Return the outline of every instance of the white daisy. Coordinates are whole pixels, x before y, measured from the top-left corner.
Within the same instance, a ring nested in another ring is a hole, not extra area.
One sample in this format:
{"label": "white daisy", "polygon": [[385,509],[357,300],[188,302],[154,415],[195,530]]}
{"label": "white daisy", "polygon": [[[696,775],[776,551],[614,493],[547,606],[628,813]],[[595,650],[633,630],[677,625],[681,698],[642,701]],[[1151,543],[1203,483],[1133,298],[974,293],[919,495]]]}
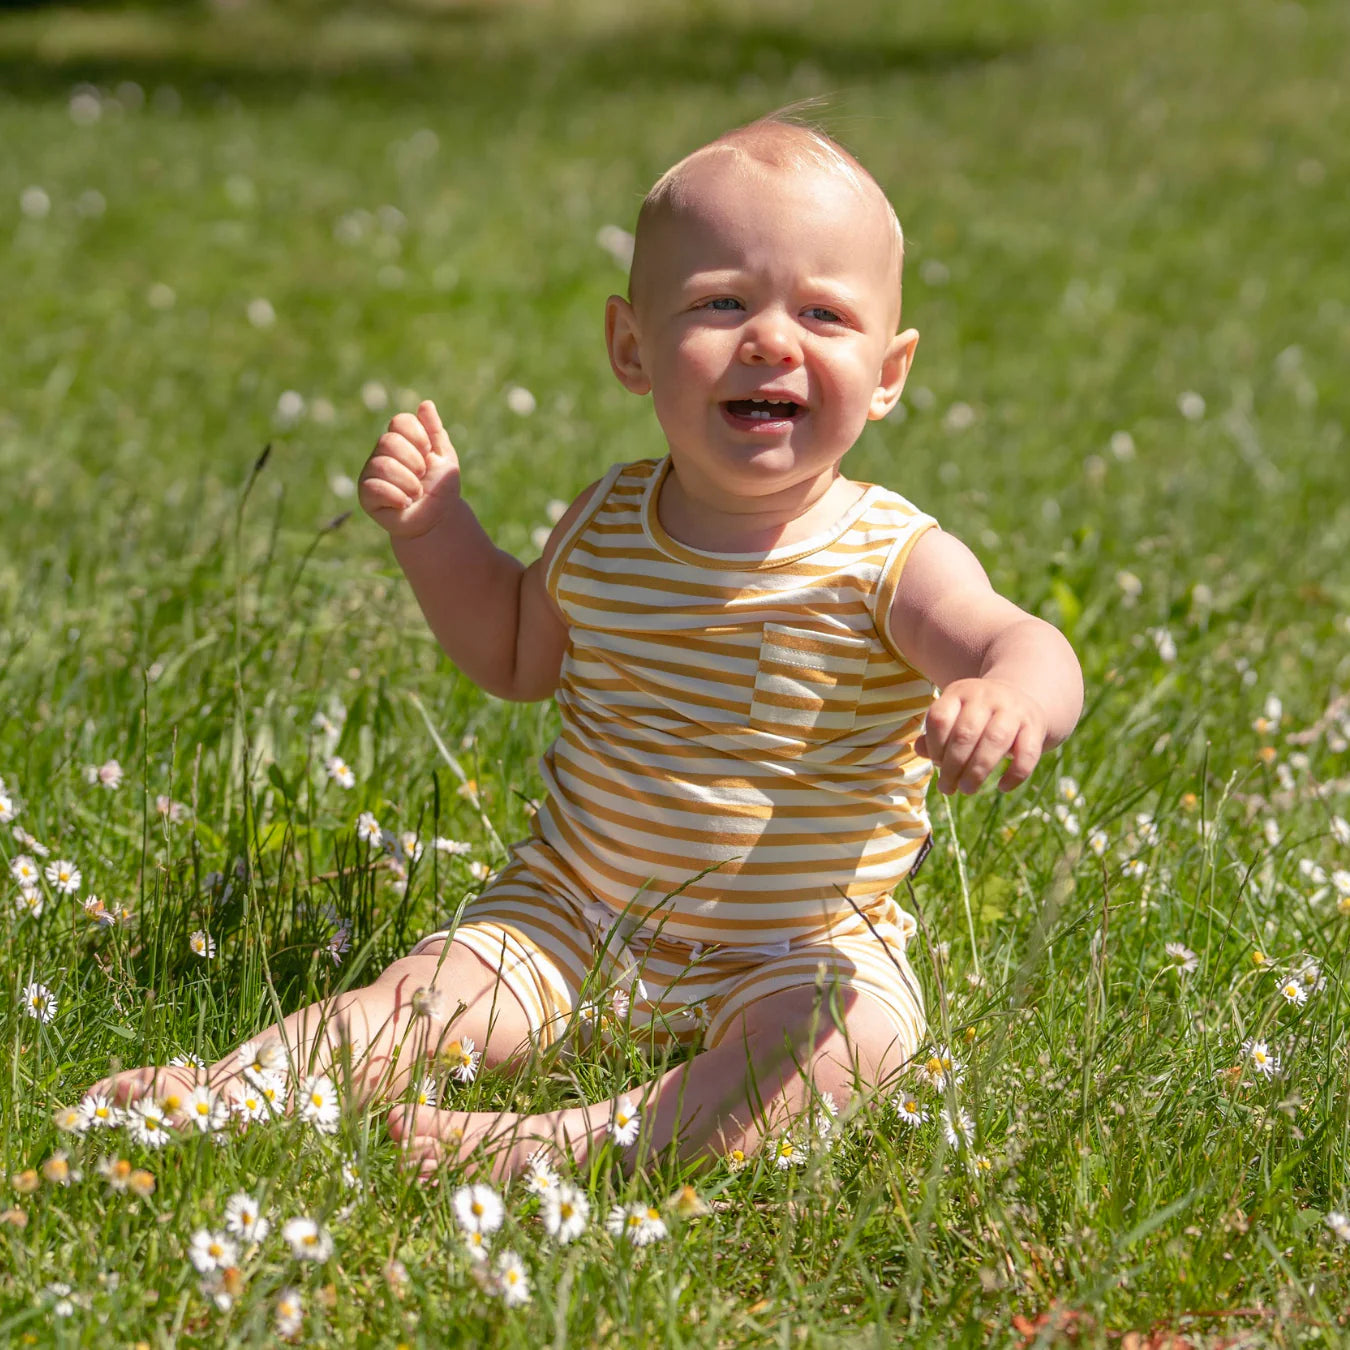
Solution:
{"label": "white daisy", "polygon": [[146,1094],[130,1105],[125,1114],[124,1121],[128,1132],[134,1141],[152,1148],[161,1147],[168,1140],[170,1133],[164,1109],[150,1094]]}
{"label": "white daisy", "polygon": [[287,1077],[279,1073],[255,1072],[250,1075],[250,1084],[266,1104],[267,1110],[274,1115],[285,1111],[288,1087]]}
{"label": "white daisy", "polygon": [[40,879],[39,870],[33,858],[26,854],[19,854],[10,861],[10,872],[13,879],[22,887],[36,887]]}
{"label": "white daisy", "polygon": [[261,1041],[248,1040],[241,1045],[236,1053],[238,1069],[252,1081],[253,1076],[262,1073],[275,1073],[284,1071],[287,1065],[285,1047],[279,1038],[274,1037]]}
{"label": "white daisy", "polygon": [[468,1037],[462,1037],[448,1043],[440,1050],[439,1057],[456,1079],[462,1083],[472,1082],[477,1075],[482,1053],[474,1049],[474,1041]]}
{"label": "white daisy", "polygon": [[79,1109],[88,1129],[114,1128],[122,1123],[124,1116],[122,1109],[113,1104],[112,1100],[104,1094],[89,1093],[82,1099]]}
{"label": "white daisy", "polygon": [[911,1126],[916,1127],[928,1120],[928,1112],[912,1094],[902,1092],[895,1095],[892,1099],[892,1103],[901,1121]]}
{"label": "white daisy", "polygon": [[1135,831],[1142,846],[1147,847],[1153,847],[1160,839],[1160,830],[1151,812],[1142,812],[1135,815]]}
{"label": "white daisy", "polygon": [[15,911],[19,916],[35,918],[40,917],[45,908],[45,903],[41,892],[35,887],[24,886],[20,888],[14,901]]}
{"label": "white daisy", "polygon": [[1330,831],[1335,841],[1343,846],[1350,846],[1350,823],[1343,817],[1335,814],[1330,821]]}
{"label": "white daisy", "polygon": [[1165,945],[1165,952],[1179,971],[1183,973],[1193,973],[1198,967],[1198,956],[1183,944],[1176,942],[1170,942]]}
{"label": "white daisy", "polygon": [[489,1249],[489,1244],[487,1235],[480,1231],[471,1231],[463,1233],[463,1239],[465,1250],[471,1260],[480,1263],[486,1260]]}
{"label": "white daisy", "polygon": [[522,1261],[514,1251],[504,1251],[498,1258],[496,1265],[496,1284],[504,1303],[508,1306],[516,1306],[529,1302],[531,1297],[529,1280]]}
{"label": "white daisy", "polygon": [[123,770],[118,761],[114,759],[110,759],[94,770],[95,781],[105,789],[114,790],[119,787],[123,779]]}
{"label": "white daisy", "polygon": [[414,1087],[411,1100],[417,1106],[433,1107],[437,1105],[439,1094],[439,1086],[435,1079],[428,1075],[419,1080]]}
{"label": "white daisy", "polygon": [[1252,1039],[1243,1041],[1241,1049],[1243,1056],[1249,1059],[1252,1066],[1257,1072],[1271,1079],[1280,1071],[1280,1060],[1278,1054],[1272,1052],[1265,1041]]}
{"label": "white daisy", "polygon": [[542,1148],[529,1159],[524,1185],[526,1190],[535,1195],[544,1196],[559,1185],[559,1175],[550,1163]]}
{"label": "white daisy", "polygon": [[433,845],[436,851],[451,856],[458,856],[469,853],[472,849],[472,844],[458,841],[445,837],[435,837]]}
{"label": "white daisy", "polygon": [[619,1098],[613,1107],[608,1129],[611,1139],[620,1147],[628,1147],[636,1141],[640,1127],[640,1113],[632,1099],[626,1095]]}
{"label": "white daisy", "polygon": [[1295,975],[1285,980],[1280,986],[1279,991],[1287,1003],[1298,1006],[1307,1002],[1308,996],[1308,990],[1300,977]]}
{"label": "white daisy", "polygon": [[606,1228],[612,1236],[626,1238],[633,1246],[642,1247],[665,1238],[668,1230],[659,1210],[654,1206],[638,1202],[626,1205],[616,1205],[612,1208],[606,1222]]}
{"label": "white daisy", "polygon": [[323,1263],[333,1254],[333,1241],[327,1231],[315,1221],[305,1216],[298,1216],[288,1220],[283,1226],[281,1235],[290,1247],[292,1256],[296,1259]]}
{"label": "white daisy", "polygon": [[480,1183],[464,1186],[455,1191],[452,1200],[457,1222],[462,1230],[467,1233],[491,1234],[501,1226],[504,1216],[504,1207],[500,1196],[491,1186]]}
{"label": "white daisy", "polygon": [[20,825],[15,825],[12,832],[21,847],[31,850],[33,854],[41,858],[50,857],[50,849]]}
{"label": "white daisy", "polygon": [[964,1065],[954,1057],[949,1047],[945,1045],[938,1045],[928,1054],[917,1061],[916,1067],[920,1077],[936,1090],[944,1091],[948,1083],[960,1083],[964,1073]]}
{"label": "white daisy", "polygon": [[234,1240],[223,1233],[216,1233],[203,1229],[196,1232],[191,1239],[189,1258],[197,1270],[203,1274],[236,1265],[238,1260],[238,1246]]}
{"label": "white daisy", "polygon": [[66,1106],[57,1108],[53,1113],[53,1123],[58,1130],[65,1133],[84,1134],[89,1127],[89,1123],[79,1106]]}
{"label": "white daisy", "polygon": [[581,1189],[567,1182],[560,1182],[544,1194],[541,1209],[541,1214],[546,1232],[561,1245],[566,1245],[580,1236],[585,1231],[590,1215],[589,1201]]}
{"label": "white daisy", "polygon": [[285,1338],[293,1337],[301,1331],[303,1323],[303,1304],[298,1290],[292,1287],[286,1287],[280,1292],[274,1311],[274,1328],[278,1336]]}
{"label": "white daisy", "polygon": [[469,873],[474,880],[485,883],[492,875],[492,870],[489,864],[475,859],[468,864]]}
{"label": "white daisy", "polygon": [[356,827],[357,838],[375,848],[380,847],[382,840],[382,829],[377,819],[371,812],[363,812],[359,815]]}
{"label": "white daisy", "polygon": [[330,779],[344,789],[354,788],[356,780],[354,772],[350,767],[341,757],[332,756],[325,763],[325,767]]}
{"label": "white daisy", "polygon": [[43,984],[36,982],[29,982],[21,993],[21,1001],[28,1015],[44,1024],[50,1023],[55,1017],[57,1010],[57,1001],[53,993]]}
{"label": "white daisy", "polygon": [[246,1192],[237,1192],[227,1200],[224,1212],[224,1223],[226,1230],[248,1242],[260,1242],[270,1233],[270,1221],[262,1213],[257,1200]]}
{"label": "white daisy", "polygon": [[973,1144],[975,1135],[974,1121],[966,1110],[958,1108],[954,1118],[948,1108],[944,1107],[940,1113],[943,1132],[949,1146],[957,1147],[962,1143],[968,1146]]}
{"label": "white daisy", "polygon": [[2,785],[0,785],[0,823],[8,823],[14,820],[18,812],[16,804],[12,796],[6,792]]}
{"label": "white daisy", "polygon": [[336,1132],[340,1111],[336,1088],[331,1079],[325,1073],[309,1076],[302,1084],[298,1096],[300,1118],[312,1125],[319,1133],[330,1134]]}
{"label": "white daisy", "polygon": [[231,1085],[228,1094],[229,1108],[235,1117],[246,1124],[269,1117],[271,1112],[260,1091],[250,1083]]}
{"label": "white daisy", "polygon": [[796,1166],[804,1166],[808,1160],[808,1151],[797,1143],[788,1135],[784,1135],[771,1146],[775,1165],[778,1170],[786,1170]]}
{"label": "white daisy", "polygon": [[1295,974],[1309,994],[1318,993],[1324,989],[1326,981],[1319,964],[1315,958],[1308,957],[1303,960]]}
{"label": "white daisy", "polygon": [[1093,828],[1087,836],[1087,845],[1096,857],[1103,857],[1109,846],[1109,836],[1103,829]]}
{"label": "white daisy", "polygon": [[1350,1243],[1350,1219],[1344,1212],[1332,1211],[1325,1216],[1325,1223],[1335,1236],[1343,1242]]}
{"label": "white daisy", "polygon": [[189,945],[192,952],[204,959],[213,959],[216,954],[216,945],[214,940],[205,930],[196,930],[189,936]]}
{"label": "white daisy", "polygon": [[181,1113],[185,1121],[203,1133],[210,1133],[223,1129],[229,1120],[229,1105],[224,1099],[205,1084],[200,1084],[192,1090],[183,1106]]}
{"label": "white daisy", "polygon": [[81,887],[82,875],[79,869],[74,863],[67,860],[57,860],[47,866],[44,873],[49,884],[57,891],[66,894],[73,894]]}

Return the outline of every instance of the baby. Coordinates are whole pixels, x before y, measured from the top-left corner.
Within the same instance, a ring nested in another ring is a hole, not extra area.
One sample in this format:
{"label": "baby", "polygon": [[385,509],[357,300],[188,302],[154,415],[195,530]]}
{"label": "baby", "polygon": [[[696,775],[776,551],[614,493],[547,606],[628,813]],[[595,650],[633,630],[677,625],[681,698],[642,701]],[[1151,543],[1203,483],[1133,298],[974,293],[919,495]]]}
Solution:
{"label": "baby", "polygon": [[[263,1043],[301,1072],[343,1064],[363,1097],[395,1096],[447,1050],[497,1066],[605,1017],[625,1021],[653,1042],[694,1042],[700,1052],[621,1098],[531,1117],[396,1109],[389,1128],[424,1170],[490,1142],[498,1171],[516,1171],[543,1140],[580,1159],[607,1130],[622,1138],[639,1119],[646,1149],[675,1146],[683,1156],[750,1147],[830,1094],[846,1096],[891,1082],[924,1039],[923,1003],[904,951],[915,924],[891,896],[929,847],[925,790],[935,770],[940,791],[972,793],[1006,760],[998,787],[1015,788],[1073,727],[1083,700],[1079,664],[1060,633],[995,593],[972,552],[897,493],[844,477],[840,464],[869,421],[885,417],[899,401],[919,335],[899,328],[903,234],[892,207],[866,169],[829,137],[773,116],[724,135],[669,169],[647,196],[638,219],[628,298],[609,298],[605,326],[610,362],[624,388],[650,397],[670,452],[664,459],[617,464],[578,495],[530,566],[494,547],[462,494],[460,464],[433,403],[394,417],[360,475],[361,505],[386,530],[432,630],[453,662],[490,694],[523,701],[557,696],[562,731],[542,760],[547,793],[532,832],[452,931],[433,933],[366,987],[292,1014]],[[145,1091],[181,1093],[190,1081],[148,1068],[100,1084],[120,1100]],[[229,1090],[246,1066],[238,1051],[207,1070],[211,1085]]]}

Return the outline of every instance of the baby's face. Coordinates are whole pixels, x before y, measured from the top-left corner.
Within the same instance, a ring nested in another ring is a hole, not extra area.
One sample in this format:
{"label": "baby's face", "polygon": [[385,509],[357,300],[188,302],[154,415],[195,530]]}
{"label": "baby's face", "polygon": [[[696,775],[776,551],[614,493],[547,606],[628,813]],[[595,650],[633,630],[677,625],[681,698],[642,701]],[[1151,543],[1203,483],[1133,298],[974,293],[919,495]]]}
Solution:
{"label": "baby's face", "polygon": [[615,368],[629,389],[650,393],[680,478],[721,494],[761,498],[832,474],[869,419],[884,416],[898,397],[917,334],[896,337],[899,302],[899,247],[885,203],[825,170],[748,169],[716,159],[691,171],[689,206],[656,220],[640,254],[631,311],[635,359],[627,377],[617,354]]}

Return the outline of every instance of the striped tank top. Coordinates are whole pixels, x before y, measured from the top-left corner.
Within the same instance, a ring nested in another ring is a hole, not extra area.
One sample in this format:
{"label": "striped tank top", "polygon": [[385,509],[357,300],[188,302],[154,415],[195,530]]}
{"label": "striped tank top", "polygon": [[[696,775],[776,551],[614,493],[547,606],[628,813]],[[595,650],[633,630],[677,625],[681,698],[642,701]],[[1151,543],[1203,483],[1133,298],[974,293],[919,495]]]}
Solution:
{"label": "striped tank top", "polygon": [[616,465],[606,476],[552,558],[546,585],[570,627],[557,698],[563,729],[541,762],[549,795],[535,816],[534,833],[583,894],[670,940],[757,947],[817,938],[857,916],[847,896],[865,911],[910,871],[930,831],[924,797],[932,766],[912,748],[933,697],[933,686],[907,663],[890,638],[886,620],[905,559],[915,540],[936,522],[898,495],[875,484],[823,535],[760,554],[715,554],[684,546],[663,531],[655,508],[670,459]]}

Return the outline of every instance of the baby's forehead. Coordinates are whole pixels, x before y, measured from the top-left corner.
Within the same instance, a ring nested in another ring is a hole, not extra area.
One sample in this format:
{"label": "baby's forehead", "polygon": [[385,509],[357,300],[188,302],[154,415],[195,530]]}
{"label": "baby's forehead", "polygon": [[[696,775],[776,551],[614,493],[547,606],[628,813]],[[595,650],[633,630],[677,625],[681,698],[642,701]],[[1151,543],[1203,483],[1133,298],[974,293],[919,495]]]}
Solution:
{"label": "baby's forehead", "polygon": [[639,219],[630,294],[644,289],[647,280],[673,266],[677,271],[720,264],[730,256],[787,248],[795,252],[804,238],[811,239],[816,254],[827,268],[831,260],[847,270],[869,265],[894,273],[898,285],[903,243],[893,211],[873,181],[837,171],[829,162],[767,163],[744,155],[721,153],[715,144],[681,164],[679,178],[649,199]]}

